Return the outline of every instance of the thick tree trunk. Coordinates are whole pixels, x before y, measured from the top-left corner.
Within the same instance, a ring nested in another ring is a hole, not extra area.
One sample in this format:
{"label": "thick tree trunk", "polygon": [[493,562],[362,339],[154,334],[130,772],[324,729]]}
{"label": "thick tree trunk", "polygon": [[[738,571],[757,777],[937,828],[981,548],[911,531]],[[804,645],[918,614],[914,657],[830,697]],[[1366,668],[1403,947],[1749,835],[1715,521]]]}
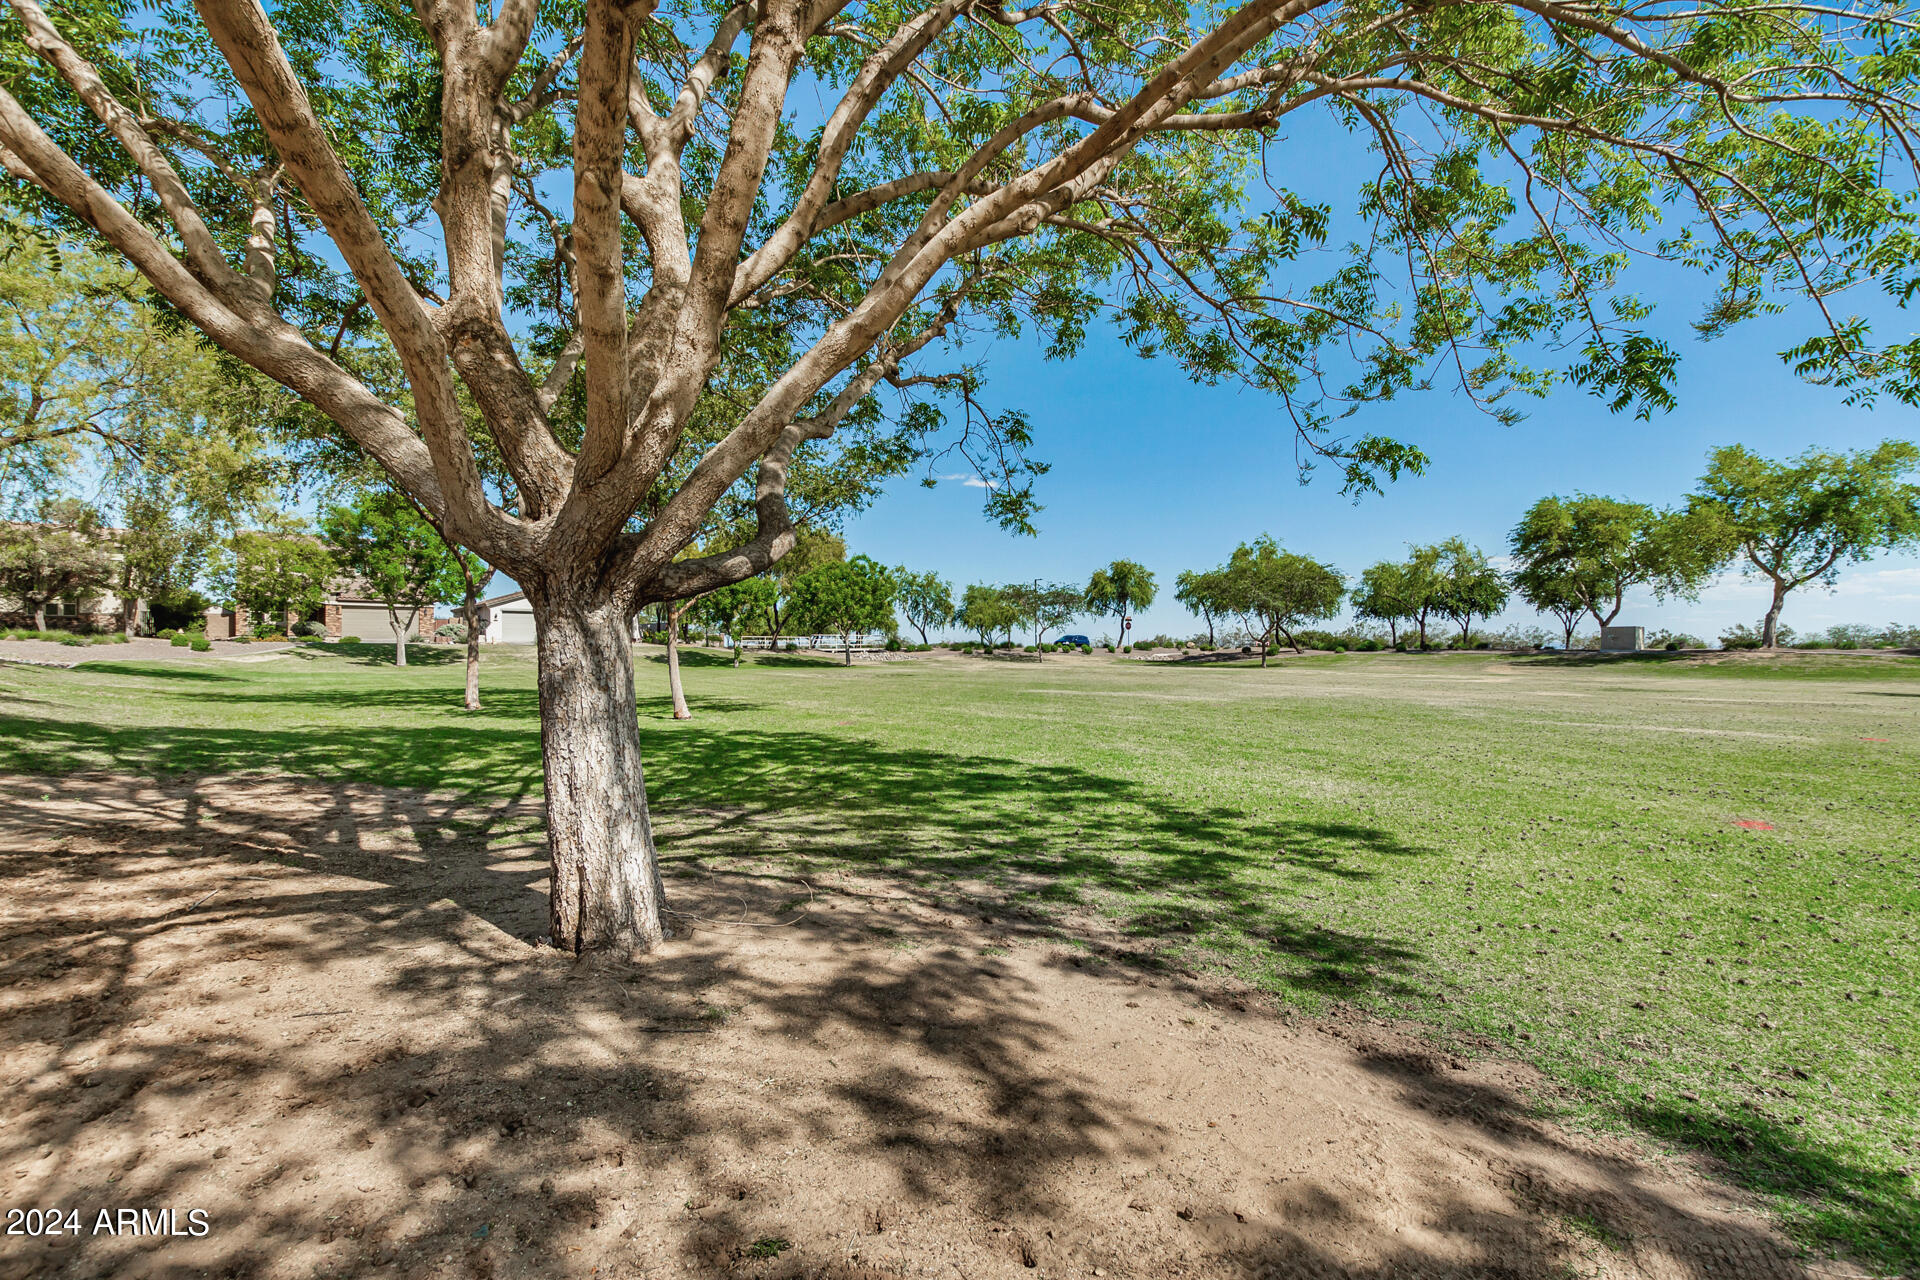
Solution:
{"label": "thick tree trunk", "polygon": [[631,648],[625,610],[603,590],[588,587],[567,595],[530,585],[526,588],[538,622],[539,696],[551,878],[550,936],[554,945],[573,952],[610,949],[650,950],[668,936],[662,918],[663,893],[648,813],[640,753]]}
{"label": "thick tree trunk", "polygon": [[666,650],[669,686],[673,719],[686,720],[692,718],[684,695],[678,651],[678,615],[670,613],[666,630]]}
{"label": "thick tree trunk", "polygon": [[407,630],[401,625],[399,614],[396,608],[390,605],[387,610],[395,638],[395,666],[400,667],[407,666],[406,640]]}
{"label": "thick tree trunk", "polygon": [[1774,579],[1772,601],[1763,621],[1761,642],[1762,648],[1773,649],[1778,646],[1778,621],[1787,591],[1785,584],[1779,579]]}
{"label": "thick tree trunk", "polygon": [[138,597],[123,596],[122,617],[123,634],[131,641],[135,636],[144,601]]}

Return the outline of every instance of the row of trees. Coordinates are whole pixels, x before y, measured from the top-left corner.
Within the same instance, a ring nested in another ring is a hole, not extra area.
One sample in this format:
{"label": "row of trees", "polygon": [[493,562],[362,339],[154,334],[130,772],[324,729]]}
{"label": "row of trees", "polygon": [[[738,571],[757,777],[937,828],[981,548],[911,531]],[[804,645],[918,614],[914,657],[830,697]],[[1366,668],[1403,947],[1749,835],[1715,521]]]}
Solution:
{"label": "row of trees", "polygon": [[1150,607],[1157,594],[1155,575],[1135,561],[1117,560],[1094,572],[1085,586],[1037,580],[1004,584],[977,584],[967,587],[958,610],[950,608],[935,626],[956,620],[990,645],[997,634],[1010,642],[1015,629],[1032,633],[1034,646],[1043,645],[1048,632],[1060,630],[1078,616],[1111,616],[1118,622],[1123,645],[1135,610]]}

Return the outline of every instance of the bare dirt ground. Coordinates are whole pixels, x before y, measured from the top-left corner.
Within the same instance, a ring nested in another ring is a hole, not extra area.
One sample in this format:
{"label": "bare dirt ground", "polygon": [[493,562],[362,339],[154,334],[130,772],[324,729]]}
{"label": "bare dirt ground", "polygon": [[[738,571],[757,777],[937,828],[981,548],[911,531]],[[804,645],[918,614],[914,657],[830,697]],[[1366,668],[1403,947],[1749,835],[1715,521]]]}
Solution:
{"label": "bare dirt ground", "polygon": [[[1624,1146],[1560,1131],[1531,1117],[1528,1073],[1497,1061],[1451,1058],[1383,1022],[1295,1019],[1262,998],[1128,966],[1100,937],[1051,941],[948,882],[937,899],[903,883],[687,873],[669,879],[681,937],[647,961],[574,960],[526,942],[545,926],[536,812],[360,786],[258,779],[160,784],[99,776],[0,779],[1,1164],[6,1207],[77,1209],[81,1235],[0,1238],[5,1277],[908,1277],[1723,1277],[1751,1280],[1807,1274],[1751,1205],[1688,1164],[1651,1165]],[[204,1237],[92,1233],[101,1209],[204,1210]]]}

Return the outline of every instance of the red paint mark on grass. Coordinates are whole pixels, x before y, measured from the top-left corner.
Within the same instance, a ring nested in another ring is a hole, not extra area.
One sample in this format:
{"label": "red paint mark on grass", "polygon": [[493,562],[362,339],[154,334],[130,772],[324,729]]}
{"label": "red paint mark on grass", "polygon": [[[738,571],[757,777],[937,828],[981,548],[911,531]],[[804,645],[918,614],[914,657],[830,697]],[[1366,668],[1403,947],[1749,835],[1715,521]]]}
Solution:
{"label": "red paint mark on grass", "polygon": [[1861,737],[1860,740],[1865,742],[1886,743],[1891,741],[1890,739],[1875,737]]}
{"label": "red paint mark on grass", "polygon": [[1776,830],[1772,824],[1756,820],[1735,820],[1734,825],[1742,829],[1766,831]]}

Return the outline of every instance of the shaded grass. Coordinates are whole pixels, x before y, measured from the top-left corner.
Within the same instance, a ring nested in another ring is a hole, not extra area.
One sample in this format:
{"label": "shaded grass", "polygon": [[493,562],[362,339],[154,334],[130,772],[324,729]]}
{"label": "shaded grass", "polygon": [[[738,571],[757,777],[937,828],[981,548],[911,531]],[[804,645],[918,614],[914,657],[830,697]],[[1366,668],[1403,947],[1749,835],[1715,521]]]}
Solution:
{"label": "shaded grass", "polygon": [[[813,659],[686,663],[695,720],[678,724],[642,707],[650,779],[669,859],[776,864],[797,874],[845,866],[986,889],[1066,933],[1091,923],[1120,937],[1142,963],[1219,968],[1312,1011],[1341,1002],[1427,1022],[1439,1038],[1492,1037],[1565,1084],[1570,1117],[1716,1153],[1739,1180],[1772,1196],[1802,1239],[1841,1246],[1895,1271],[1920,1261],[1913,1167],[1920,1164],[1920,1012],[1912,979],[1920,905],[1920,740],[1897,660],[1791,683],[1753,667],[1521,660],[1481,654],[1345,655],[1248,668],[1175,667],[1099,658],[1012,665],[945,660],[847,669]],[[539,750],[531,664],[488,656],[484,710],[459,709],[459,666],[397,669],[328,648],[186,681],[162,663],[0,670],[0,768],[37,774],[100,768],[146,774],[278,771],[483,795],[537,793]],[[641,663],[642,688],[665,683],[657,666]]]}

